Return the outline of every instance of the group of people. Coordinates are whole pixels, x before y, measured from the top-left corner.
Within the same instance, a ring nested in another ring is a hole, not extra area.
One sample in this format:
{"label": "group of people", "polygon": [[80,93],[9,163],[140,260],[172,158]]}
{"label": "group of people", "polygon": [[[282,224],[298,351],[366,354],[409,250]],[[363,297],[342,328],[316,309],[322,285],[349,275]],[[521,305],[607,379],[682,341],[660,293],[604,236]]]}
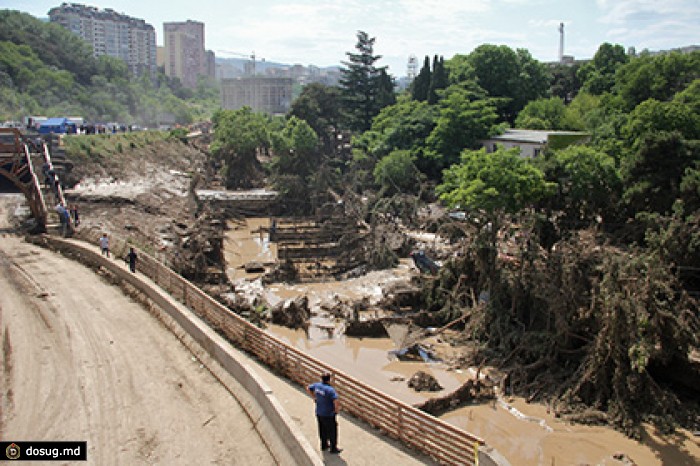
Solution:
{"label": "group of people", "polygon": [[[127,262],[132,273],[136,273],[136,264],[138,259],[138,255],[133,247],[131,247],[129,252],[124,258],[125,262]],[[110,241],[107,233],[103,233],[99,240],[100,247],[102,255],[110,259]]]}

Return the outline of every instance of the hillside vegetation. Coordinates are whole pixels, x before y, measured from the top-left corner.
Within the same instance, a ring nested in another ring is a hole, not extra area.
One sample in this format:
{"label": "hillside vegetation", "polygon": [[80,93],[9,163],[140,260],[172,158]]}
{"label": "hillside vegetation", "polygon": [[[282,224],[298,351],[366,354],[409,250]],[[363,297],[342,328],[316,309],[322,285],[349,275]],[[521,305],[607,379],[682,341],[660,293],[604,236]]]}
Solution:
{"label": "hillside vegetation", "polygon": [[171,80],[161,73],[154,79],[144,76],[138,78],[130,76],[125,63],[118,59],[106,56],[93,57],[91,47],[80,38],[58,25],[41,21],[28,14],[9,10],[0,10],[0,120],[20,120],[28,115],[65,116],[81,116],[91,122],[115,122],[152,127],[162,122],[184,124],[209,117],[219,105],[219,94],[215,86],[205,81],[194,91],[182,87],[178,80]]}

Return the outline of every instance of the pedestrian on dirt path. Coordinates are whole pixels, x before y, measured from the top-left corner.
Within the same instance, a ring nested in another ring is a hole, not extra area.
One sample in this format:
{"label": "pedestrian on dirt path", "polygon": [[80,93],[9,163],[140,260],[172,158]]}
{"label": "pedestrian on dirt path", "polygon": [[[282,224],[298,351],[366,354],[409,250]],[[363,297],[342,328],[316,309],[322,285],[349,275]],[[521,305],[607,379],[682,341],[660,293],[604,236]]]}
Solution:
{"label": "pedestrian on dirt path", "polygon": [[63,203],[59,202],[55,207],[55,209],[59,216],[60,224],[60,233],[62,237],[66,237],[70,229],[70,216]]}
{"label": "pedestrian on dirt path", "polygon": [[126,256],[125,260],[128,262],[129,266],[131,272],[134,273],[136,272],[136,264],[138,256],[133,247],[131,247],[129,252]]}
{"label": "pedestrian on dirt path", "polygon": [[73,220],[73,224],[77,227],[80,223],[79,213],[79,209],[77,204],[71,204],[70,209],[70,213]]}
{"label": "pedestrian on dirt path", "polygon": [[108,258],[110,257],[109,252],[109,239],[107,235],[107,233],[103,233],[102,237],[100,237],[99,242],[102,254]]}
{"label": "pedestrian on dirt path", "polygon": [[307,387],[307,391],[315,401],[316,407],[315,411],[318,423],[319,435],[321,443],[321,450],[336,454],[340,453],[342,450],[337,447],[337,421],[336,417],[340,407],[338,396],[334,388],[330,385],[331,379],[331,374],[325,372],[321,377],[321,382],[313,383]]}

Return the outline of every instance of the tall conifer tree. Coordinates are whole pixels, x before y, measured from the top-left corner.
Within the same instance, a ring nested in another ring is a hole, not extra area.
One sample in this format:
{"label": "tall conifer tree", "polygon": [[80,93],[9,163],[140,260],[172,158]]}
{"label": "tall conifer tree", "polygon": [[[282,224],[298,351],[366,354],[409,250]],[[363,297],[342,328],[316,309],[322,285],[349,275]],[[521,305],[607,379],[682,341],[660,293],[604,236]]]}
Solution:
{"label": "tall conifer tree", "polygon": [[386,103],[391,100],[386,94],[386,79],[381,76],[386,74],[386,67],[376,67],[375,63],[382,57],[374,54],[373,49],[375,38],[370,38],[366,32],[358,30],[356,47],[357,53],[347,52],[348,60],[343,62],[346,68],[341,69],[340,87],[343,93],[343,104],[346,121],[349,128],[356,131],[365,131],[370,128],[372,120]]}
{"label": "tall conifer tree", "polygon": [[428,56],[425,56],[424,64],[419,73],[414,80],[412,84],[412,99],[418,101],[428,101],[428,95],[431,79],[430,60]]}
{"label": "tall conifer tree", "polygon": [[433,61],[433,70],[431,76],[427,98],[428,104],[435,104],[439,100],[438,97],[437,91],[447,88],[448,84],[448,76],[444,64],[444,58],[435,55]]}

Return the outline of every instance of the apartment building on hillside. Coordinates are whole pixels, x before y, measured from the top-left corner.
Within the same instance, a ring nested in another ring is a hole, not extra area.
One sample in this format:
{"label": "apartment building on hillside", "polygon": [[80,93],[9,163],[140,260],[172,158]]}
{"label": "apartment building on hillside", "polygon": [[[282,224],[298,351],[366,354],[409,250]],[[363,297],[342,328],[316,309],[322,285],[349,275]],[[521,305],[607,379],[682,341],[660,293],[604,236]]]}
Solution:
{"label": "apartment building on hillside", "polygon": [[148,24],[142,19],[137,19],[115,11],[111,9],[100,9],[95,7],[72,3],[64,3],[60,6],[52,8],[49,12],[50,21],[59,24],[85,40],[91,45],[95,56],[107,55],[121,59],[126,63],[131,73],[135,75],[148,74],[155,77],[156,69],[156,40],[155,31],[152,25]]}
{"label": "apartment building on hillside", "polygon": [[164,23],[164,60],[165,74],[170,77],[178,77],[184,87],[196,88],[199,76],[214,77],[215,73],[214,56],[213,52],[205,50],[204,23],[190,20],[184,22],[174,22]]}

